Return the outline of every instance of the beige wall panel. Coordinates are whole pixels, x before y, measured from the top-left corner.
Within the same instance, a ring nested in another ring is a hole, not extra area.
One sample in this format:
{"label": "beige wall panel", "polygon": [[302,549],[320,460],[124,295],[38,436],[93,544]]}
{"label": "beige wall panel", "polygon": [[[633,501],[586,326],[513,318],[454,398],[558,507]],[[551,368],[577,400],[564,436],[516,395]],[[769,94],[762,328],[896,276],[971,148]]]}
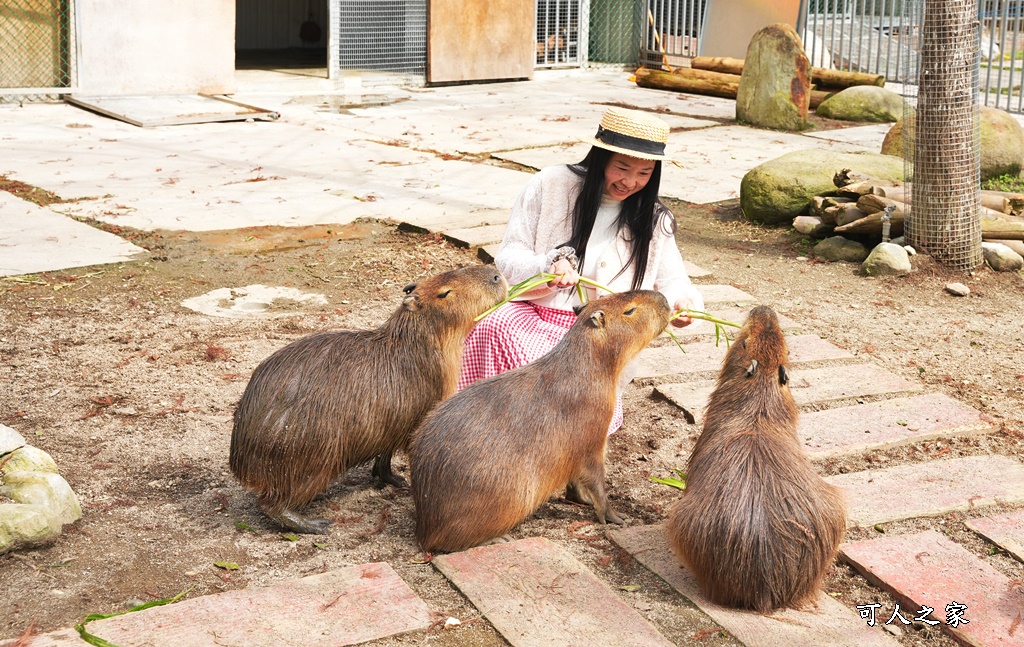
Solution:
{"label": "beige wall panel", "polygon": [[774,23],[787,23],[795,28],[798,18],[800,0],[728,0],[707,3],[705,28],[701,41],[700,56],[718,56],[744,59],[750,39],[761,28]]}
{"label": "beige wall panel", "polygon": [[531,0],[429,0],[427,59],[428,82],[435,83],[523,78],[531,78],[536,58],[535,15],[535,3]]}

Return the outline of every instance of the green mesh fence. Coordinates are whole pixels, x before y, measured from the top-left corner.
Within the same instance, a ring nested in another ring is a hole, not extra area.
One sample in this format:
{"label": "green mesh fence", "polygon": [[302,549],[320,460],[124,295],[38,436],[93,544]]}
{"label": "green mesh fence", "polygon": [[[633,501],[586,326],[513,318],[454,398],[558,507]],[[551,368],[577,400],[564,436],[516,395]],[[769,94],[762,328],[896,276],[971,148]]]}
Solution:
{"label": "green mesh fence", "polygon": [[637,65],[639,61],[647,4],[646,0],[590,0],[588,59],[590,63]]}
{"label": "green mesh fence", "polygon": [[0,102],[19,102],[52,98],[59,94],[59,88],[71,87],[74,60],[73,0],[0,0]]}

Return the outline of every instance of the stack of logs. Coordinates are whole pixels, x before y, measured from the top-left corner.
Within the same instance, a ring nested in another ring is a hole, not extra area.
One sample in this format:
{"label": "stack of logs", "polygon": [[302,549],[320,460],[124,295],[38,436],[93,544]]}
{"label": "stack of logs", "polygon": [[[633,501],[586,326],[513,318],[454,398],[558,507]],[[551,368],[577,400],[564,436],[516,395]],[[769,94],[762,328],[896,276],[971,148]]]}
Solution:
{"label": "stack of logs", "polygon": [[[690,68],[677,68],[672,72],[640,68],[635,73],[636,84],[643,87],[736,99],[744,60],[725,57],[697,57],[692,59]],[[815,68],[811,68],[812,87],[809,108],[814,109],[835,92],[857,85],[884,86],[885,79],[884,75]]]}
{"label": "stack of logs", "polygon": [[[878,238],[882,236],[883,215],[886,207],[890,207],[890,237],[902,236],[904,220],[911,197],[905,186],[896,181],[875,179],[849,169],[841,169],[832,179],[838,190],[826,196],[816,196],[809,202],[808,215],[796,216],[793,227],[802,233],[818,237],[851,234]],[[1024,194],[982,190],[980,207],[982,240],[1024,240]]]}

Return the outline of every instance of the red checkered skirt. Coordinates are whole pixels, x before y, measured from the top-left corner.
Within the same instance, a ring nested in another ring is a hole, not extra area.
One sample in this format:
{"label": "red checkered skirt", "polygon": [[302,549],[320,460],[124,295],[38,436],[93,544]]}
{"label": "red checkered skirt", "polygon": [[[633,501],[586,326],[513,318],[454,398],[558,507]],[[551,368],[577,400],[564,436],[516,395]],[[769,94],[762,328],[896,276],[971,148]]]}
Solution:
{"label": "red checkered skirt", "polygon": [[[462,366],[458,382],[458,390],[463,389],[475,382],[527,364],[546,354],[560,341],[576,319],[575,312],[536,305],[529,301],[513,301],[502,306],[479,322],[467,338],[464,346]],[[609,435],[621,427],[624,418],[621,395],[617,397],[613,416],[609,429]]]}

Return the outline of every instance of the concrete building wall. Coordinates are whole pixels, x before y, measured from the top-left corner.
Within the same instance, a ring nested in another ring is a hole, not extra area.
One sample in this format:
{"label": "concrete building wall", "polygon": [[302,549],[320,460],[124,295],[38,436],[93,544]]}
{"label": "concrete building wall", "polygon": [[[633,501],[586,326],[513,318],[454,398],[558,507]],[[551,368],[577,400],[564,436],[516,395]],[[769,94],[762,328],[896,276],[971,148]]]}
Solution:
{"label": "concrete building wall", "polygon": [[89,0],[77,3],[80,50],[78,84],[82,95],[124,95],[180,93],[231,93],[235,91],[234,67],[235,35],[235,0]]}

